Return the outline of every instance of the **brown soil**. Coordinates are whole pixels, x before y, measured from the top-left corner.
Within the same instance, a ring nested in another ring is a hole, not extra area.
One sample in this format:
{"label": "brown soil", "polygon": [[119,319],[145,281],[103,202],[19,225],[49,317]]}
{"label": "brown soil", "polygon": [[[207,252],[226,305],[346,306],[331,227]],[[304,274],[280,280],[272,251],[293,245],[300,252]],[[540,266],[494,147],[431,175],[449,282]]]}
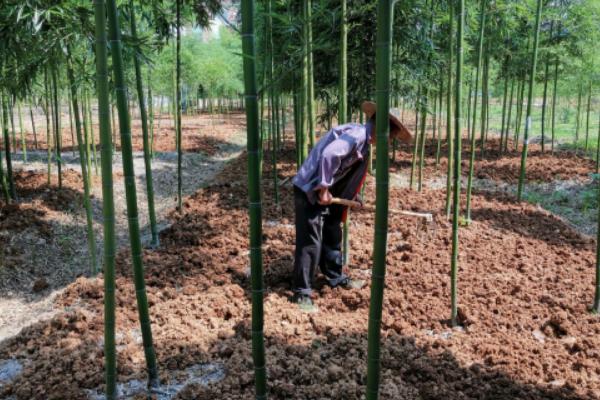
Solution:
{"label": "brown soil", "polygon": [[[182,149],[186,152],[202,152],[208,155],[214,155],[222,145],[228,143],[228,139],[234,134],[242,129],[245,123],[244,114],[239,112],[227,114],[216,114],[182,115]],[[173,121],[170,116],[164,115],[160,118],[154,118],[154,151],[161,152],[175,151],[176,147]],[[62,114],[62,151],[73,151],[71,131],[68,125],[68,114]],[[134,117],[132,124],[133,151],[143,151],[141,120]],[[37,118],[36,125],[38,149],[45,150],[47,145],[44,119]],[[26,121],[26,138],[28,151],[35,149],[35,139],[30,127],[30,121]],[[113,140],[118,150],[120,150],[120,140],[118,128],[113,134]],[[99,145],[99,129],[98,124],[94,123],[95,144]],[[21,141],[17,142],[17,149],[21,151]]]}
{"label": "brown soil", "polygon": [[[600,399],[600,319],[586,311],[593,298],[594,244],[545,211],[531,205],[514,203],[511,198],[475,195],[472,225],[461,229],[459,287],[462,330],[448,329],[450,225],[443,217],[443,191],[414,192],[392,189],[390,203],[393,207],[434,212],[436,225],[427,229],[397,215],[390,215],[389,256],[382,330],[381,399]],[[250,326],[247,195],[245,178],[246,160],[244,156],[225,167],[216,183],[187,198],[182,215],[172,214],[173,225],[161,235],[161,249],[144,252],[147,286],[158,359],[163,372],[207,361],[222,363],[227,369],[227,378],[207,388],[192,384],[181,393],[179,399],[251,399],[253,390]],[[265,327],[270,399],[361,399],[365,389],[369,286],[357,291],[332,290],[319,281],[315,297],[320,313],[304,314],[289,303],[293,240],[293,205],[290,185],[281,187],[281,208],[272,205],[271,184],[266,180],[264,198]],[[14,396],[18,399],[86,399],[84,389],[102,386],[102,278],[81,278],[65,290],[58,303],[66,309],[50,321],[37,323],[0,346],[0,358],[15,357],[24,362],[24,373],[0,391],[0,396]],[[140,343],[129,255],[125,250],[118,255],[117,309],[119,380],[143,378],[144,358]],[[351,275],[369,280],[374,215],[357,211],[351,216]],[[289,152],[279,174],[283,178],[293,175],[293,156]],[[373,187],[370,179],[366,198],[373,198]]]}
{"label": "brown soil", "polygon": [[[541,152],[541,146],[537,144],[530,144],[527,161],[526,178],[528,182],[550,182],[559,180],[588,178],[591,173],[595,172],[595,162],[588,158],[565,151],[557,151],[553,156],[546,147],[546,152]],[[519,178],[521,158],[521,151],[514,150],[514,144],[510,143],[509,149],[513,149],[501,155],[498,151],[499,144],[497,138],[489,141],[486,150],[485,159],[481,159],[479,146],[477,150],[474,168],[474,177],[481,179],[490,179],[496,181],[500,181],[511,184],[516,184]],[[436,167],[435,158],[437,144],[432,140],[428,140],[426,144],[426,158],[424,164],[424,176],[431,177],[445,175],[447,170],[447,146],[442,146],[439,167]],[[412,150],[401,145],[396,155],[396,161],[391,164],[391,171],[411,169]],[[463,175],[468,175],[470,155],[470,144],[463,140],[462,165]]]}
{"label": "brown soil", "polygon": [[[77,231],[78,227],[70,226],[71,219],[65,219],[65,215],[77,215],[81,213],[83,200],[81,176],[78,172],[67,168],[63,172],[63,187],[59,190],[56,176],[52,174],[50,185],[45,174],[32,171],[18,171],[14,175],[18,201],[10,204],[0,200],[0,269],[0,289],[3,295],[11,292],[16,293],[40,292],[50,287],[49,281],[51,275],[61,276],[70,275],[48,266],[43,267],[49,259],[53,259],[60,254],[73,261],[73,255],[63,254],[67,247],[63,240],[66,231]],[[72,277],[54,283],[53,288],[72,282]]]}

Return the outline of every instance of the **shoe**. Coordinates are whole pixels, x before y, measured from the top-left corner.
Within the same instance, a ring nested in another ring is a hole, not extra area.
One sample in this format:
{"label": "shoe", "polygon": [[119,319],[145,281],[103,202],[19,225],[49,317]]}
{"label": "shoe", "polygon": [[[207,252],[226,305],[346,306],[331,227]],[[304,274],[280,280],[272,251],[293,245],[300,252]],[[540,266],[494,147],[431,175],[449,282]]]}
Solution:
{"label": "shoe", "polygon": [[346,277],[337,285],[345,289],[361,289],[365,286],[366,282],[363,280],[355,280],[349,277]]}
{"label": "shoe", "polygon": [[298,293],[296,294],[295,294],[292,300],[293,303],[297,304],[301,311],[306,312],[317,312],[318,310],[317,306],[315,305],[314,304],[310,296],[310,295]]}

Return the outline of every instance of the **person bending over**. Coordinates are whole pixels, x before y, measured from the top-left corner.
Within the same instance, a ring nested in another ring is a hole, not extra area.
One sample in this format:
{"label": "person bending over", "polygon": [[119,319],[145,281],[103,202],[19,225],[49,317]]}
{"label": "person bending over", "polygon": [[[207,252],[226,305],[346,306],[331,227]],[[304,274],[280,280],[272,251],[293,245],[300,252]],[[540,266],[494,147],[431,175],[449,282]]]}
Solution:
{"label": "person bending over", "polygon": [[[294,294],[292,301],[308,311],[314,308],[311,296],[313,283],[318,267],[330,286],[349,289],[362,287],[364,282],[352,279],[343,272],[342,241],[342,224],[346,219],[347,207],[332,203],[333,197],[362,202],[358,194],[365,180],[368,169],[370,146],[376,144],[375,116],[376,106],[374,102],[364,102],[361,107],[367,118],[366,124],[349,123],[335,127],[325,134],[316,144],[293,179],[295,210],[295,255],[292,287]],[[412,135],[394,115],[389,113],[390,138],[408,142],[412,141]]]}

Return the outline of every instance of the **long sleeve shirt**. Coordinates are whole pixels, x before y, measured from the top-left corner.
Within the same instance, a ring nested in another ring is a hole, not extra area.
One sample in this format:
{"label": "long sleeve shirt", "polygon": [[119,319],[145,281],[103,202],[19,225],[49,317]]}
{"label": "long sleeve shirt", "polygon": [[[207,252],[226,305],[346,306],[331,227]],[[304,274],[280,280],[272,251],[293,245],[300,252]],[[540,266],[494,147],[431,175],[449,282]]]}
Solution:
{"label": "long sleeve shirt", "polygon": [[296,186],[306,193],[309,200],[314,205],[317,201],[318,195],[317,190],[328,187],[333,196],[352,200],[359,191],[367,172],[370,144],[370,137],[373,131],[372,125],[369,121],[366,125],[350,123],[335,127],[322,137],[311,151],[292,182]]}

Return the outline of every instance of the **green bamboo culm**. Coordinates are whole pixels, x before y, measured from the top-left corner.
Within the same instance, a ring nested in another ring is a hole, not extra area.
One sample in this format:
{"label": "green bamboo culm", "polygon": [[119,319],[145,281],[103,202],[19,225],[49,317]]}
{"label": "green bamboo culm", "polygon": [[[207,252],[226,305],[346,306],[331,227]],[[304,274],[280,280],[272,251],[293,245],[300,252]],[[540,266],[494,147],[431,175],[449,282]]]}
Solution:
{"label": "green bamboo culm", "polygon": [[[21,143],[23,162],[27,164],[27,150],[25,134],[23,126],[23,120],[22,115],[21,102],[17,99],[16,103],[17,105],[17,109],[19,120],[19,126]],[[588,117],[589,115],[589,104],[588,106]],[[589,125],[589,116],[588,118],[588,127]]]}
{"label": "green bamboo culm", "polygon": [[[4,198],[5,198],[6,203],[9,203],[11,199],[11,194],[10,196],[9,188],[4,170],[2,157],[2,153],[0,150],[0,184]],[[8,126],[6,106],[6,99],[2,97],[2,118],[3,122],[2,126],[4,142],[7,143],[8,133]]]}
{"label": "green bamboo culm", "polygon": [[[344,124],[348,121],[346,116],[348,100],[347,91],[347,46],[348,27],[347,20],[347,0],[341,0],[340,21],[340,60],[339,69],[340,73],[339,86],[338,121],[338,125]],[[349,213],[349,208],[343,226],[343,240],[342,244],[343,264],[348,265],[350,256],[349,251]]]}
{"label": "green bamboo culm", "polygon": [[88,180],[91,181],[91,171],[92,167],[91,160],[91,144],[89,139],[90,133],[91,124],[89,120],[88,115],[86,108],[86,95],[85,90],[83,90],[82,97],[82,114],[83,124],[84,138],[85,154],[87,166]]}
{"label": "green bamboo culm", "polygon": [[6,172],[10,197],[11,199],[16,200],[16,190],[12,170],[12,165],[11,144],[9,136],[8,125],[8,119],[9,107],[8,103],[9,103],[8,97],[4,95],[2,104],[3,108],[3,131],[5,154],[7,168]]}
{"label": "green bamboo culm", "polygon": [[[150,154],[152,160],[154,157],[154,135],[155,131],[154,120],[154,106],[152,90],[151,83],[152,82],[151,77],[151,68],[148,68],[147,88],[148,86],[147,95],[149,104],[148,105],[148,112],[149,110],[148,116],[149,128]],[[159,118],[160,116],[160,109],[159,111]],[[161,101],[162,103],[162,96]],[[159,121],[160,124],[160,118]]]}
{"label": "green bamboo culm", "polygon": [[528,139],[532,126],[532,119],[531,115],[533,99],[533,95],[537,63],[537,58],[540,27],[540,22],[542,11],[542,0],[537,0],[537,7],[534,37],[534,44],[532,58],[531,69],[528,93],[528,99],[526,117],[526,121],[523,140],[523,146],[521,160],[520,172],[518,184],[517,199],[521,202],[523,192],[526,169],[526,164],[528,148]]}
{"label": "green bamboo culm", "polygon": [[451,212],[453,160],[452,122],[452,94],[453,86],[452,77],[453,49],[453,41],[454,13],[454,9],[453,5],[455,0],[448,0],[449,15],[448,54],[448,65],[447,69],[448,75],[447,79],[448,81],[446,104],[447,109],[446,120],[447,124],[446,129],[446,135],[448,150],[447,181],[446,184],[446,200],[445,205],[446,215],[449,220]]}
{"label": "green bamboo culm", "polygon": [[308,18],[306,13],[308,8],[305,4],[307,0],[303,0],[302,9],[302,16],[303,20],[302,29],[302,69],[301,67],[302,84],[300,100],[300,121],[302,146],[301,157],[301,165],[307,157],[311,138],[311,137],[308,127],[308,110],[307,106],[308,102],[308,87],[309,83],[308,70],[308,26],[307,24]]}
{"label": "green bamboo culm", "polygon": [[458,0],[458,13],[457,42],[456,47],[457,51],[456,70],[455,99],[454,122],[455,129],[454,164],[454,181],[453,204],[452,235],[451,276],[451,316],[450,320],[452,327],[458,324],[457,318],[458,300],[457,282],[458,264],[459,234],[459,223],[461,180],[461,150],[462,146],[460,133],[462,130],[461,122],[462,102],[462,83],[464,23],[465,19],[464,0]]}
{"label": "green bamboo culm", "polygon": [[377,142],[376,155],[376,206],[372,277],[371,284],[371,298],[369,312],[368,333],[367,380],[366,396],[367,400],[377,400],[379,396],[380,368],[380,334],[386,266],[389,190],[389,161],[388,152],[390,93],[390,78],[392,47],[392,28],[394,0],[379,0],[377,8],[376,87],[377,98],[376,127]]}
{"label": "green bamboo culm", "polygon": [[183,155],[182,148],[181,109],[181,0],[176,0],[176,26],[177,24],[176,33],[176,122],[177,158],[177,171],[178,209],[181,214],[183,212],[182,207],[182,159]]}
{"label": "green bamboo culm", "polygon": [[417,187],[418,192],[422,192],[423,172],[424,168],[425,150],[427,131],[428,98],[429,94],[428,88],[425,91],[422,102],[421,107],[421,114],[420,131],[421,129],[419,148],[418,150],[419,154],[418,177],[418,182]]}
{"label": "green bamboo culm", "polygon": [[[95,137],[93,129],[93,119],[91,103],[90,96],[88,91],[85,92],[86,111],[88,116],[87,118],[90,124],[91,150],[91,155],[93,162],[95,175],[98,176],[98,159],[96,146]],[[90,175],[91,173],[91,166],[90,168]]]}
{"label": "green bamboo culm", "polygon": [[509,99],[508,104],[507,118],[505,130],[506,130],[503,148],[503,152],[508,152],[508,144],[510,132],[511,121],[512,115],[513,103],[515,88],[515,81],[514,77],[511,81],[511,87]]}
{"label": "green bamboo culm", "polygon": [[267,65],[269,80],[269,96],[271,105],[270,110],[269,132],[270,132],[272,150],[271,155],[272,160],[274,200],[275,205],[279,205],[278,177],[277,164],[277,159],[278,143],[275,124],[278,118],[276,113],[275,94],[275,82],[273,78],[273,54],[274,50],[273,41],[272,1],[273,0],[267,0],[266,28],[267,34],[267,40],[268,58]]}
{"label": "green bamboo culm", "polygon": [[[471,199],[473,178],[475,158],[476,148],[476,138],[475,140],[477,101],[478,86],[483,56],[483,45],[486,16],[486,0],[481,0],[480,5],[480,20],[478,46],[478,54],[475,81],[475,93],[473,105],[472,119],[470,135],[470,148],[469,171],[466,196],[466,219],[469,223],[471,220]],[[482,133],[484,128],[482,123]]]}
{"label": "green bamboo culm", "polygon": [[45,93],[44,97],[45,105],[46,132],[47,156],[47,185],[50,186],[51,184],[52,160],[52,155],[51,140],[52,140],[50,116],[51,109],[49,89],[47,68],[44,68],[44,89]]}
{"label": "green bamboo culm", "polygon": [[56,66],[51,72],[53,100],[54,104],[53,111],[54,109],[54,131],[55,137],[54,141],[55,147],[55,154],[57,163],[58,183],[58,187],[62,189],[62,170],[61,137],[60,116],[59,118],[60,109],[60,105],[58,97],[57,78]]}
{"label": "green bamboo culm", "polygon": [[600,119],[599,117],[598,130],[596,149],[596,161],[595,170],[596,174],[600,174]]}
{"label": "green bamboo culm", "polygon": [[440,84],[438,96],[439,97],[438,110],[439,108],[438,127],[438,132],[437,139],[435,163],[436,169],[439,168],[440,161],[441,147],[441,139],[442,133],[441,129],[442,125],[443,107],[444,82],[443,77],[440,77]]}
{"label": "green bamboo culm", "polygon": [[551,147],[551,153],[554,154],[555,138],[556,113],[557,86],[558,84],[558,76],[559,60],[557,55],[555,63],[554,77],[553,88],[552,108],[551,129],[552,140]]}
{"label": "green bamboo culm", "polygon": [[68,96],[67,101],[69,116],[69,123],[71,138],[72,152],[74,158],[76,156],[75,149],[75,140],[73,126],[73,120],[72,101],[70,91]]}
{"label": "green bamboo culm", "polygon": [[79,107],[77,93],[73,71],[72,62],[68,46],[67,48],[67,75],[69,82],[73,113],[74,118],[77,143],[79,154],[84,191],[84,206],[86,214],[86,220],[88,248],[90,253],[91,271],[92,276],[96,275],[98,270],[97,261],[97,253],[95,236],[93,224],[93,213],[90,198],[90,187],[89,174],[87,168],[87,158],[85,152],[82,133],[81,119],[79,113]]}
{"label": "green bamboo culm", "polygon": [[503,70],[504,75],[504,79],[502,107],[501,127],[500,134],[500,138],[498,154],[501,154],[503,150],[503,146],[505,134],[506,120],[507,101],[508,95],[508,85],[509,81],[508,74],[508,64],[509,58],[507,55]]}
{"label": "green bamboo culm", "polygon": [[315,134],[315,118],[314,82],[313,48],[312,37],[313,37],[312,30],[312,0],[304,0],[305,10],[306,37],[307,63],[307,72],[308,76],[307,89],[307,118],[308,122],[307,126],[310,140],[310,148],[312,149],[316,143]]}
{"label": "green bamboo culm", "polygon": [[117,400],[117,384],[115,329],[115,261],[116,246],[115,223],[115,212],[113,186],[112,153],[113,149],[111,132],[107,60],[106,13],[105,0],[94,0],[95,19],[96,84],[98,96],[98,113],[101,153],[103,232],[103,243],[104,301],[104,344],[105,376],[106,386],[105,391],[107,400]]}
{"label": "green bamboo culm", "polygon": [[419,118],[421,110],[421,86],[419,83],[415,102],[415,142],[412,155],[411,167],[410,180],[409,186],[411,191],[414,190],[415,176],[416,171],[417,173],[417,163],[418,159],[417,155],[419,151],[420,147],[421,136],[419,133],[419,125],[420,127]]}
{"label": "green bamboo culm", "polygon": [[12,147],[13,155],[15,155],[16,157],[17,145],[17,140],[15,124],[14,119],[14,101],[13,96],[9,96],[9,110],[11,129],[12,143]]}
{"label": "green bamboo culm", "polygon": [[159,386],[159,377],[152,337],[151,325],[144,279],[144,273],[137,203],[136,187],[132,151],[131,127],[127,101],[127,87],[125,81],[122,54],[122,44],[118,16],[118,12],[115,0],[107,0],[110,46],[112,54],[112,60],[120,131],[124,178],[126,194],[128,222],[136,295],[148,375],[148,384],[150,388]]}
{"label": "green bamboo culm", "polygon": [[[141,51],[138,47],[134,53],[134,63],[136,83],[142,128],[143,142],[143,151],[145,168],[146,188],[151,235],[151,247],[156,248],[159,244],[159,240],[156,219],[152,171],[151,158],[151,148],[149,142],[149,130],[148,126],[146,106],[144,98],[144,93],[142,81],[141,67],[139,57],[139,52]],[[135,43],[137,40],[137,33],[133,0],[129,0],[130,16],[130,25],[132,37]]]}
{"label": "green bamboo culm", "polygon": [[[592,312],[596,313],[596,314],[600,313],[600,201],[598,201],[598,222],[596,254],[595,293],[594,302],[592,308]],[[597,178],[598,190],[597,196],[600,200],[600,178]]]}
{"label": "green bamboo culm", "polygon": [[241,4],[242,22],[242,40],[245,98],[245,103],[247,123],[248,182],[250,230],[250,253],[252,300],[252,349],[255,377],[255,399],[260,400],[267,399],[267,382],[265,358],[264,333],[263,331],[264,321],[263,301],[264,291],[262,257],[262,214],[261,191],[260,162],[260,154],[259,150],[260,142],[256,77],[256,60],[254,26],[254,0],[242,0]]}
{"label": "green bamboo culm", "polygon": [[33,111],[35,107],[35,104],[33,95],[31,95],[30,98],[30,106],[29,108],[32,127],[33,134],[34,138],[34,148],[37,152],[38,148],[38,145],[37,132],[34,117]]}
{"label": "green bamboo culm", "polygon": [[586,115],[586,127],[585,136],[584,153],[586,157],[588,154],[589,137],[590,119],[591,106],[592,90],[592,82],[590,81],[588,89],[588,97]]}

